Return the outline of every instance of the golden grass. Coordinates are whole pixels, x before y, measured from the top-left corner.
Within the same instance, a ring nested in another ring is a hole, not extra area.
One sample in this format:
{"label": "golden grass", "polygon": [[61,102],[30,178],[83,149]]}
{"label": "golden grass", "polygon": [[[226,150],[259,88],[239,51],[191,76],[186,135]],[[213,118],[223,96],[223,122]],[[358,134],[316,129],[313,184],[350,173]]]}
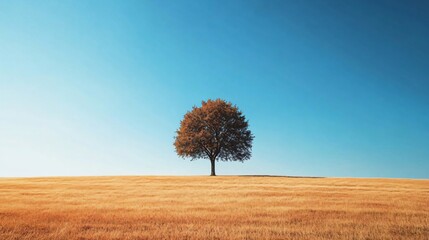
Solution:
{"label": "golden grass", "polygon": [[224,177],[72,177],[50,178],[0,178],[0,239],[214,239],[429,239],[429,180],[372,179],[309,178],[226,176]]}

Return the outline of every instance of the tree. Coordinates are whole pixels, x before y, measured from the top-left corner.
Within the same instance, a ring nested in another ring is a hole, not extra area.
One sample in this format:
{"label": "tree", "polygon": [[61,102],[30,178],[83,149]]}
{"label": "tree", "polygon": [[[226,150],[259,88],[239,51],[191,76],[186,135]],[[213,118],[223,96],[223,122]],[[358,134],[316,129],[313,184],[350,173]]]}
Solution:
{"label": "tree", "polygon": [[215,176],[215,161],[242,161],[250,159],[251,155],[252,142],[254,137],[248,127],[248,122],[242,113],[236,106],[231,103],[220,99],[210,100],[202,101],[202,106],[198,107],[194,106],[192,110],[186,113],[180,124],[174,144],[177,154],[184,158],[188,157],[192,160],[199,159],[209,159],[211,163],[211,176]]}

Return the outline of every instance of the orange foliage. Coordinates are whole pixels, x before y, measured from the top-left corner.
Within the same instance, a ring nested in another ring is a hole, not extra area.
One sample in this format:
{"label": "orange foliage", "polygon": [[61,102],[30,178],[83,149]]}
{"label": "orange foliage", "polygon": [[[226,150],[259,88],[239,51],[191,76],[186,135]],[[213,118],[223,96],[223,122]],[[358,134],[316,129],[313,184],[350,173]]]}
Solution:
{"label": "orange foliage", "polygon": [[250,130],[248,130],[248,123],[242,113],[238,108],[230,103],[220,99],[214,100],[203,101],[201,107],[193,107],[192,111],[185,114],[184,118],[181,122],[174,144],[178,155],[184,157],[189,157],[193,159],[205,158],[210,160],[212,164],[212,175],[215,175],[214,168],[214,164],[215,160],[230,161],[241,161],[248,160],[251,156],[251,152],[253,137]]}

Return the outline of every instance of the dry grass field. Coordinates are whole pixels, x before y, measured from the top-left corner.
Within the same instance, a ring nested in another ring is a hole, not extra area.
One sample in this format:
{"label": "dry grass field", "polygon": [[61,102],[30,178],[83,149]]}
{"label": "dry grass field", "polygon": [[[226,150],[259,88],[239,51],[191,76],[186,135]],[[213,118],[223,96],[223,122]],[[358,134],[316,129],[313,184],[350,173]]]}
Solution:
{"label": "dry grass field", "polygon": [[0,178],[0,239],[201,239],[429,239],[429,180],[374,179],[308,178],[276,177],[223,176],[219,177],[72,177],[50,178]]}

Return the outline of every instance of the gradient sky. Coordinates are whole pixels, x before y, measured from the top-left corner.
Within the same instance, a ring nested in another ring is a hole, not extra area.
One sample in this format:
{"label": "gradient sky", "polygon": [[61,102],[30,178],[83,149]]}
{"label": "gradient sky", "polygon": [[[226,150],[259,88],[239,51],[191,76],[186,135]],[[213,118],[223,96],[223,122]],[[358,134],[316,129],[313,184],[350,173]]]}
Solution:
{"label": "gradient sky", "polygon": [[229,162],[217,164],[217,174],[268,174],[279,175],[429,178],[429,7],[426,1],[239,1],[4,1],[0,1],[0,176],[119,175],[209,175],[209,160],[188,161],[177,157],[172,144],[174,135],[184,114],[194,106],[209,98],[222,98],[237,104],[247,117],[255,137],[252,159],[244,163]]}

